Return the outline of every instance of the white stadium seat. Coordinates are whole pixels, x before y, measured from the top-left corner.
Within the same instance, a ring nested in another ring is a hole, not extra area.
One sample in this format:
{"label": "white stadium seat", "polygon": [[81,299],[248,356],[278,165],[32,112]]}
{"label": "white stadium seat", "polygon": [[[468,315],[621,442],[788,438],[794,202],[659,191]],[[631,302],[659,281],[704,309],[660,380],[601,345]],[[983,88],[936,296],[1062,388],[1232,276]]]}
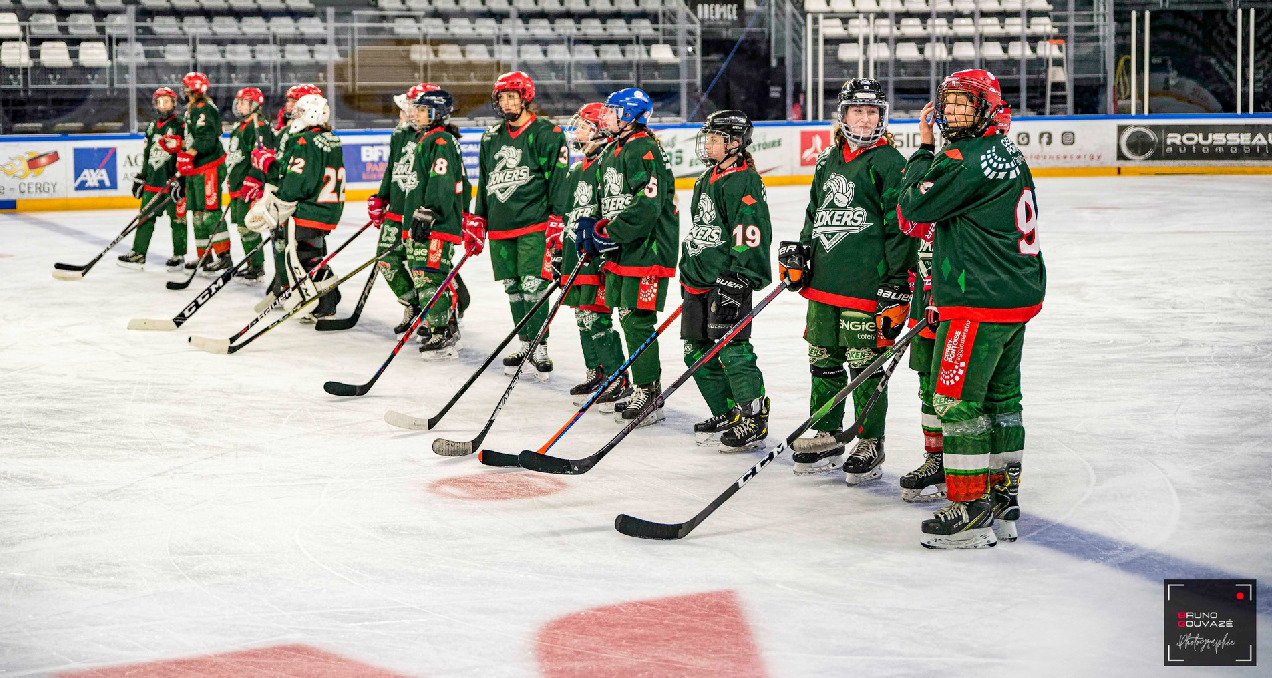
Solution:
{"label": "white stadium seat", "polygon": [[995,41],[983,41],[981,45],[981,54],[984,59],[989,60],[1002,60],[1007,57],[1006,53],[1001,42]]}
{"label": "white stadium seat", "polygon": [[[312,54],[308,46],[300,43],[289,43],[283,46],[283,62],[290,64],[306,64],[313,61]],[[413,48],[421,45],[412,45]]]}
{"label": "white stadium seat", "polygon": [[971,61],[977,59],[975,44],[971,42],[955,42],[953,46],[953,52],[952,56],[954,60],[965,61]]}
{"label": "white stadium seat", "polygon": [[1027,58],[1032,58],[1034,54],[1028,43],[1017,41],[1012,41],[1008,43],[1007,52],[1007,57],[1014,59],[1018,59],[1022,57]]}
{"label": "white stadium seat", "polygon": [[88,68],[99,68],[108,67],[111,63],[105,43],[98,41],[88,41],[80,43],[78,55],[79,64],[83,67]]}
{"label": "white stadium seat", "polygon": [[409,48],[409,58],[414,63],[426,63],[434,59],[432,49],[429,45],[423,44],[412,44]]}
{"label": "white stadium seat", "polygon": [[663,43],[658,43],[650,46],[650,58],[657,63],[677,63],[679,60],[672,49],[671,45]]}
{"label": "white stadium seat", "polygon": [[40,65],[45,68],[56,69],[61,69],[70,68],[74,65],[71,59],[68,47],[66,43],[62,41],[46,41],[39,46],[39,55]]}
{"label": "white stadium seat", "polygon": [[73,36],[92,36],[98,33],[95,21],[92,14],[82,13],[72,14],[67,18],[68,33]]}
{"label": "white stadium seat", "polygon": [[858,62],[862,54],[861,44],[854,42],[846,42],[838,44],[836,55],[837,60],[842,63],[854,63]]}
{"label": "white stadium seat", "polygon": [[949,50],[946,44],[942,42],[937,42],[924,45],[924,58],[930,61],[942,62],[950,60]]}
{"label": "white stadium seat", "polygon": [[42,13],[37,13],[30,16],[28,20],[28,31],[31,36],[53,36],[60,35],[56,17],[52,14]]}
{"label": "white stadium seat", "polygon": [[2,12],[0,15],[0,39],[16,38],[20,38],[22,33],[17,14],[13,12]]}
{"label": "white stadium seat", "polygon": [[548,58],[541,45],[533,44],[523,44],[519,45],[519,61],[535,64],[547,63]]}
{"label": "white stadium seat", "polygon": [[210,65],[216,65],[224,62],[224,58],[220,46],[212,43],[200,42],[197,46],[195,53],[196,60],[200,68]]}
{"label": "white stadium seat", "polygon": [[437,58],[444,63],[461,63],[465,60],[460,46],[456,44],[446,43],[437,46]]}
{"label": "white stadium seat", "polygon": [[908,42],[896,43],[896,58],[900,61],[919,61],[923,58],[920,52],[917,44]]}
{"label": "white stadium seat", "polygon": [[24,68],[32,65],[29,48],[27,43],[22,41],[13,41],[9,42],[4,42],[0,47],[0,66],[8,68]]}
{"label": "white stadium seat", "polygon": [[279,46],[275,44],[265,43],[256,45],[253,50],[255,60],[264,64],[272,64],[281,61],[281,56]]}
{"label": "white stadium seat", "polygon": [[226,44],[224,53],[225,61],[229,63],[240,64],[246,64],[253,61],[253,56],[249,45],[241,43]]}

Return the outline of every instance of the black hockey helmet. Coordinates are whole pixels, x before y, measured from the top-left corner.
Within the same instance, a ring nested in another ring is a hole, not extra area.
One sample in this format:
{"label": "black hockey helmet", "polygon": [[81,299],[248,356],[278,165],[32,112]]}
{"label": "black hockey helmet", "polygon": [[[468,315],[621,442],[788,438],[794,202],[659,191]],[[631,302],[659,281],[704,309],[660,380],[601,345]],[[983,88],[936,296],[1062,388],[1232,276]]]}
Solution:
{"label": "black hockey helmet", "polygon": [[426,109],[430,111],[430,127],[445,125],[454,109],[454,98],[448,91],[439,88],[422,92],[417,95],[412,103],[417,109]]}
{"label": "black hockey helmet", "polygon": [[[886,131],[889,107],[885,90],[879,81],[869,78],[854,78],[844,83],[839,94],[839,102],[837,110],[837,120],[845,138],[852,144],[858,146],[865,146],[873,143],[883,136]],[[873,130],[868,134],[852,131],[844,122],[844,118],[849,108],[855,106],[873,106],[879,109],[879,121]]]}
{"label": "black hockey helmet", "polygon": [[752,141],[753,126],[748,116],[740,110],[722,110],[709,114],[696,138],[696,151],[698,158],[703,165],[713,165],[717,163],[707,158],[706,143],[711,134],[724,137],[726,148],[724,159],[743,153]]}

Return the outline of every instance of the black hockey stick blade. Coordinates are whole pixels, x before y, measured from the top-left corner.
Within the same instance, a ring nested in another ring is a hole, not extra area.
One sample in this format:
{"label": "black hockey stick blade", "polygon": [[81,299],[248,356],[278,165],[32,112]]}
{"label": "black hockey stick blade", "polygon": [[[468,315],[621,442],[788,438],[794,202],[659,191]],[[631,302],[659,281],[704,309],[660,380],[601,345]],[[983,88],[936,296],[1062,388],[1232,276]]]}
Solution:
{"label": "black hockey stick blade", "polygon": [[687,535],[689,530],[685,524],[670,524],[648,521],[625,514],[619,514],[615,520],[615,529],[625,535],[644,539],[665,540],[673,540],[680,539]]}
{"label": "black hockey stick blade", "polygon": [[84,271],[88,266],[62,263],[59,262],[54,264],[54,269],[65,271]]}
{"label": "black hockey stick blade", "polygon": [[544,473],[554,474],[575,475],[583,473],[590,469],[593,464],[581,464],[591,459],[573,460],[560,458],[530,450],[523,450],[518,456],[518,465],[526,469]]}
{"label": "black hockey stick blade", "polygon": [[478,452],[478,459],[481,464],[493,467],[520,467],[519,455],[504,453],[492,450],[483,449]]}
{"label": "black hockey stick blade", "polygon": [[360,385],[355,385],[334,381],[328,381],[324,383],[323,388],[326,392],[332,395],[345,397],[365,395],[370,389],[374,382]]}
{"label": "black hockey stick blade", "polygon": [[319,319],[315,325],[315,331],[341,331],[350,329],[356,325],[368,299],[372,287],[378,276],[378,269],[373,267],[370,276],[365,284],[354,311],[349,317],[341,319]]}

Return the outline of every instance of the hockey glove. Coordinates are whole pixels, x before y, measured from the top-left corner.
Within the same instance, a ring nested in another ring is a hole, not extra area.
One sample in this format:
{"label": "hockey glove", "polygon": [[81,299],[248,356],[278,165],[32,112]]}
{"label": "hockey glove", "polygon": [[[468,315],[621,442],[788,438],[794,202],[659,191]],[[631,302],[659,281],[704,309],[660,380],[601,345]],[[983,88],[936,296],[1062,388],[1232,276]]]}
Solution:
{"label": "hockey glove", "polygon": [[877,289],[875,319],[881,345],[890,345],[899,335],[904,327],[909,311],[912,295],[908,285],[889,283],[884,283]]}
{"label": "hockey glove", "polygon": [[784,241],[779,244],[778,254],[779,270],[779,277],[788,284],[788,288],[795,292],[806,286],[811,276],[811,259],[812,251],[811,246],[803,244],[797,241]]}
{"label": "hockey glove", "polygon": [[373,195],[368,198],[368,217],[373,226],[378,229],[381,228],[386,218],[388,201],[378,196]]}
{"label": "hockey glove", "polygon": [[487,220],[483,217],[465,213],[463,224],[463,242],[466,253],[473,256],[479,255],[484,249],[487,232]]}
{"label": "hockey glove", "polygon": [[563,249],[560,247],[553,248],[549,246],[547,253],[548,262],[551,268],[551,272],[553,279],[560,279],[562,275],[563,259]]}
{"label": "hockey glove", "polygon": [[590,249],[594,251],[589,253],[593,256],[605,255],[619,251],[620,246],[609,237],[607,229],[610,220],[606,219],[595,222],[589,241]]}
{"label": "hockey glove", "polygon": [[183,144],[183,137],[171,134],[167,134],[160,137],[159,142],[159,146],[166,152],[170,154],[174,154],[181,151]]}
{"label": "hockey glove", "polygon": [[168,189],[174,203],[184,203],[185,195],[185,180],[178,180],[170,185]]}
{"label": "hockey glove", "polygon": [[251,152],[250,160],[252,167],[262,172],[263,174],[268,175],[269,169],[276,158],[276,154],[274,150],[262,147],[258,147]]}
{"label": "hockey glove", "polygon": [[437,219],[437,214],[430,209],[424,207],[420,207],[415,210],[411,217],[410,230],[410,235],[412,240],[417,243],[426,243],[430,239],[433,226]]}
{"label": "hockey glove", "polygon": [[138,175],[133,178],[131,191],[134,198],[141,199],[144,193],[145,181]]}
{"label": "hockey glove", "polygon": [[177,154],[176,166],[178,174],[182,176],[190,176],[195,174],[194,157],[191,153],[182,152]]}
{"label": "hockey glove", "polygon": [[286,223],[295,211],[297,206],[297,201],[281,201],[270,191],[250,209],[244,220],[244,225],[250,230],[263,234]]}
{"label": "hockey glove", "polygon": [[239,197],[250,205],[258,201],[263,195],[263,186],[262,182],[254,177],[249,176],[244,178]]}
{"label": "hockey glove", "polygon": [[577,219],[575,226],[575,243],[576,251],[580,257],[596,255],[592,238],[596,223],[596,219],[592,217],[588,217],[584,216]]}
{"label": "hockey glove", "polygon": [[934,223],[921,223],[913,222],[907,219],[901,214],[899,205],[897,208],[898,224],[901,232],[909,236],[921,239],[928,242],[933,241]]}
{"label": "hockey glove", "polygon": [[716,278],[714,287],[708,294],[707,334],[709,339],[718,339],[724,336],[743,315],[743,309],[750,305],[752,290],[750,282],[743,276],[735,272],[723,272]]}
{"label": "hockey glove", "polygon": [[561,217],[552,214],[548,220],[545,232],[545,236],[547,248],[560,250],[562,248],[564,231],[564,223]]}

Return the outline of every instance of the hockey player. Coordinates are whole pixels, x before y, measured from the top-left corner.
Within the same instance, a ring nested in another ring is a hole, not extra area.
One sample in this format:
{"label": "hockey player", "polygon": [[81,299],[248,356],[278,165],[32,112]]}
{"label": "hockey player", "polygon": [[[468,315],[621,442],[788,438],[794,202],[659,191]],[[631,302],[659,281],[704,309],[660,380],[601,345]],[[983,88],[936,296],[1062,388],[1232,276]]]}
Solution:
{"label": "hockey player", "polygon": [[[676,272],[679,219],[674,197],[674,179],[664,152],[647,126],[653,104],[645,92],[636,88],[626,88],[609,95],[601,120],[601,131],[613,139],[595,166],[600,193],[599,221],[579,219],[579,227],[586,236],[589,253],[604,256],[606,305],[617,309],[629,352],[653,335],[657,324],[656,312],[663,309],[669,280]],[[615,403],[619,421],[630,421],[661,392],[661,368],[656,341],[631,364],[632,381],[637,384],[628,402]],[[650,425],[666,418],[660,406],[640,424]]]}
{"label": "hockey player", "polygon": [[[296,102],[289,128],[289,140],[277,163],[282,169],[278,183],[269,185],[262,197],[249,211],[245,221],[249,228],[261,234],[275,228],[285,233],[285,272],[288,284],[294,286],[299,294],[297,304],[319,293],[315,283],[334,278],[331,268],[326,266],[311,279],[306,274],[326,253],[325,235],[336,227],[343,212],[345,189],[345,172],[341,142],[329,125],[330,110],[326,99],[317,95],[306,95]],[[301,320],[310,322],[333,315],[340,298],[340,290],[336,289],[322,297],[313,311]]]}
{"label": "hockey player", "polygon": [[[576,405],[582,405],[624,362],[622,342],[613,326],[612,309],[606,305],[601,258],[594,258],[584,264],[563,302],[574,308],[587,373],[583,382],[570,389]],[[596,164],[608,141],[599,131],[600,118],[604,108],[603,102],[583,104],[567,127],[567,138],[572,148],[584,157],[572,166],[562,187],[568,193],[571,206],[565,217],[565,239],[559,276],[573,270],[581,255],[576,230],[580,217],[596,218],[598,206]],[[612,410],[613,403],[631,394],[630,376],[624,371],[597,399],[598,408],[603,412]]]}
{"label": "hockey player", "polygon": [[[500,75],[493,88],[492,105],[504,120],[485,131],[480,142],[478,187],[473,213],[467,220],[466,230],[474,236],[487,232],[490,238],[491,260],[495,278],[503,283],[515,322],[519,322],[546,290],[552,275],[547,249],[561,247],[564,224],[562,215],[570,208],[560,188],[567,176],[569,156],[562,129],[529,110],[536,91],[531,77],[520,71]],[[533,356],[524,355],[546,320],[548,308],[544,306],[520,333],[521,347],[502,360],[507,372],[514,370],[528,357],[542,380],[546,380],[553,366],[547,352],[546,341],[539,344]]]}
{"label": "hockey player", "polygon": [[[943,463],[943,437],[940,420],[933,407],[934,377],[932,357],[939,318],[931,301],[931,277],[932,241],[920,239],[914,289],[916,301],[911,307],[910,320],[911,328],[922,318],[927,317],[929,324],[910,344],[909,365],[918,373],[920,385],[921,417],[925,453],[924,462],[916,469],[902,476],[899,481],[903,500],[910,502],[935,501],[946,498],[945,473]],[[995,133],[1005,134],[1009,131],[1011,122],[1011,108],[1004,105],[994,117]],[[900,216],[899,223],[902,232],[919,237],[931,230],[933,224],[915,224]]]}
{"label": "hockey player", "polygon": [[[691,205],[692,227],[682,243],[680,257],[680,281],[683,288],[684,308],[681,320],[681,338],[685,341],[684,362],[690,367],[752,309],[752,292],[771,283],[771,225],[764,186],[747,149],[752,139],[752,123],[743,111],[723,110],[709,115],[696,138],[697,155],[705,169],[695,182]],[[739,452],[761,444],[768,434],[769,399],[765,396],[763,376],[758,367],[748,325],[692,376],[713,416],[693,427],[701,445],[718,438],[720,452]]]}
{"label": "hockey player", "polygon": [[[403,202],[404,213],[411,215],[408,262],[418,304],[424,305],[435,295],[452,267],[452,253],[455,246],[463,243],[464,206],[468,188],[458,141],[459,130],[448,120],[453,108],[453,97],[446,90],[426,88],[412,100],[418,135],[413,149],[415,180],[413,187],[406,192]],[[424,359],[452,358],[458,356],[458,291],[452,281],[449,289],[439,298],[422,321],[419,332],[422,340],[420,351]]]}
{"label": "hockey player", "polygon": [[[226,178],[225,152],[220,139],[222,133],[220,112],[207,95],[210,80],[203,73],[190,72],[183,77],[182,82],[187,103],[184,121],[184,148],[177,156],[176,166],[179,174],[186,178],[185,192],[188,212],[193,223],[197,256],[202,258],[206,248],[213,250],[202,268],[207,273],[223,270],[231,266],[229,233],[222,220],[221,187]],[[185,267],[192,270],[198,262],[192,262]]]}
{"label": "hockey player", "polygon": [[[891,144],[886,129],[889,106],[882,86],[876,80],[860,78],[847,81],[841,89],[833,142],[818,159],[800,242],[782,243],[778,262],[789,271],[801,272],[794,281],[809,300],[805,331],[812,377],[811,411],[817,410],[847,384],[849,378],[877,358],[904,327],[910,301],[909,272],[914,262],[915,245],[897,229],[896,198],[900,188],[904,158]],[[866,416],[853,451],[842,464],[847,485],[853,486],[881,477],[887,398],[885,392]],[[793,458],[797,475],[833,471],[843,457],[843,446],[821,453],[797,453]],[[841,404],[813,425],[818,437],[834,436],[843,428],[844,408]],[[869,379],[853,392],[854,416],[859,416],[882,375]]]}
{"label": "hockey player", "polygon": [[[169,87],[160,87],[152,94],[152,104],[157,118],[147,126],[141,165],[132,183],[132,195],[141,200],[142,212],[156,199],[160,199],[168,191],[167,184],[176,173],[175,154],[181,151],[183,133],[182,120],[175,113],[176,92]],[[173,256],[164,263],[170,269],[178,269],[183,266],[187,247],[187,231],[183,181],[173,184],[173,198],[161,212],[167,214],[172,233]],[[158,214],[138,224],[131,252],[118,257],[120,266],[142,270]]]}
{"label": "hockey player", "polygon": [[[254,87],[245,87],[236,92],[233,107],[239,122],[231,131],[226,163],[228,170],[227,186],[230,199],[230,221],[238,230],[245,253],[253,250],[261,241],[261,236],[246,227],[243,221],[250,206],[263,195],[264,175],[251,165],[249,155],[256,148],[274,148],[274,134],[269,125],[260,117],[260,109],[264,102],[263,91]],[[251,258],[241,277],[250,281],[260,280],[264,274],[264,252],[258,250]]]}
{"label": "hockey player", "polygon": [[[935,340],[933,405],[942,425],[945,480],[950,504],[922,523],[923,545],[932,548],[980,548],[994,546],[998,539],[1014,540],[1024,430],[1021,417],[1020,364],[1026,322],[1040,311],[1045,292],[1045,268],[1036,232],[1037,208],[1031,172],[1020,150],[1004,135],[995,133],[994,119],[1002,102],[997,79],[985,70],[959,71],[943,79],[935,102],[924,107],[919,122],[921,145],[906,165],[904,187],[899,199],[900,214],[914,224],[932,223],[935,227],[916,234],[933,241],[932,304],[940,321]],[[946,145],[936,155],[933,122],[940,126]]]}
{"label": "hockey player", "polygon": [[[378,192],[368,198],[368,216],[373,225],[380,230],[376,254],[382,255],[400,241],[408,238],[409,222],[404,229],[403,219],[405,194],[419,183],[414,164],[415,151],[420,133],[416,123],[415,98],[426,90],[438,90],[436,85],[420,84],[411,87],[407,92],[393,97],[400,111],[400,123],[391,134],[388,161]],[[396,335],[407,330],[420,309],[415,286],[407,259],[407,252],[399,250],[385,256],[377,265],[386,282],[404,309],[403,320],[393,329]]]}

